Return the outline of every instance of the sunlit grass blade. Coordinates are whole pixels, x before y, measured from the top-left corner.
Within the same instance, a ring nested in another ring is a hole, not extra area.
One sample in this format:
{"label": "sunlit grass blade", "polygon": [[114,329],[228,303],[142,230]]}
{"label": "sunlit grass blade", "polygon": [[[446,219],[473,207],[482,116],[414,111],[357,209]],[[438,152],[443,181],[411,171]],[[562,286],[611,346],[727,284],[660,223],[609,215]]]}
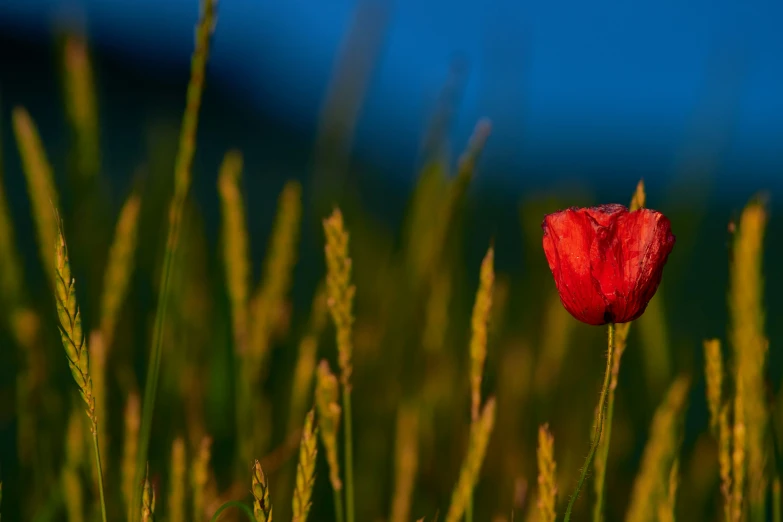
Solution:
{"label": "sunlit grass blade", "polygon": [[472,423],[468,449],[460,470],[459,478],[452,494],[451,503],[445,518],[445,522],[458,522],[463,516],[470,500],[471,495],[478,480],[481,467],[483,463],[488,443],[494,427],[496,403],[494,398],[489,398],[485,404],[477,421]]}
{"label": "sunlit grass blade", "polygon": [[69,418],[66,434],[65,455],[65,460],[62,471],[61,477],[66,513],[69,522],[81,522],[85,521],[84,512],[84,490],[80,472],[83,461],[84,435],[83,426],[84,418],[80,411],[73,410]]}
{"label": "sunlit grass blade", "polygon": [[245,342],[246,338],[250,275],[249,251],[244,203],[240,186],[243,164],[242,154],[238,151],[229,151],[223,159],[218,178],[218,190],[221,201],[223,260],[232,319],[235,350],[242,355],[246,349]]}
{"label": "sunlit grass blade", "polygon": [[211,37],[216,21],[216,0],[202,0],[201,16],[196,29],[195,47],[191,62],[191,72],[187,92],[186,108],[183,116],[178,149],[174,170],[174,194],[170,204],[167,237],[153,335],[153,340],[147,369],[137,458],[136,463],[134,505],[139,506],[142,494],[141,487],[147,460],[163,348],[164,330],[170,293],[171,280],[180,234],[181,223],[192,176],[191,170],[195,151],[199,112],[204,85],[206,65]]}
{"label": "sunlit grass blade", "polygon": [[140,511],[140,518],[141,522],[154,522],[154,517],[156,501],[156,492],[149,479],[149,471],[147,466],[146,474],[143,482]]}
{"label": "sunlit grass blade", "polygon": [[643,454],[640,469],[634,483],[626,520],[630,522],[655,521],[657,514],[657,508],[669,498],[669,479],[672,467],[678,456],[682,434],[682,426],[690,385],[688,377],[682,376],[677,378],[671,386],[664,400],[655,413],[649,432],[648,441]]}
{"label": "sunlit grass blade", "polygon": [[193,521],[199,521],[205,519],[206,511],[206,490],[210,475],[210,467],[212,439],[208,436],[202,438],[198,451],[193,461],[191,475],[192,489]]}
{"label": "sunlit grass blade", "polygon": [[260,286],[254,293],[251,305],[252,328],[251,328],[248,350],[253,372],[258,373],[268,351],[271,339],[279,323],[291,285],[292,275],[296,260],[302,209],[301,194],[301,187],[298,182],[290,181],[284,187],[279,197],[277,213],[273,227]]}
{"label": "sunlit grass blade", "polygon": [[340,372],[340,382],[342,386],[342,399],[345,424],[344,444],[345,456],[345,482],[346,522],[354,522],[353,446],[352,431],[351,396],[352,385],[351,381],[353,349],[353,329],[354,317],[353,308],[355,288],[351,281],[352,261],[349,255],[349,235],[345,228],[341,212],[337,208],[328,219],[324,219],[323,226],[326,237],[326,245],[325,249],[327,270],[326,288],[329,308],[336,330],[336,339]]}
{"label": "sunlit grass blade", "polygon": [[556,502],[557,494],[556,471],[556,464],[554,456],[554,438],[549,429],[548,425],[539,426],[538,439],[537,461],[538,463],[538,522],[555,522],[556,518]]}
{"label": "sunlit grass blade", "polygon": [[104,276],[101,300],[100,327],[106,348],[111,351],[113,343],[116,326],[122,306],[128,291],[135,264],[135,255],[137,246],[139,213],[141,204],[139,193],[133,191],[124,204],[118,217],[113,240],[109,253]]}
{"label": "sunlit grass blade", "polygon": [[395,442],[395,477],[390,522],[406,522],[410,520],[410,512],[416,477],[418,469],[419,451],[419,420],[420,412],[416,405],[406,404],[400,406],[397,418],[397,422]]}
{"label": "sunlit grass blade", "polygon": [[314,410],[311,410],[306,416],[301,439],[293,500],[293,522],[306,522],[311,506],[311,500],[315,478],[315,471],[317,452],[317,428],[315,427]]}
{"label": "sunlit grass blade", "polygon": [[140,425],[141,409],[140,400],[138,394],[132,392],[126,403],[124,415],[124,425],[123,448],[121,468],[121,487],[128,515],[127,519],[129,522],[135,518],[134,512],[138,511],[138,506],[133,505],[135,469],[135,462],[138,446],[138,438]]}
{"label": "sunlit grass blade", "polygon": [[95,458],[95,463],[103,522],[107,521],[106,507],[105,503],[97,418],[93,385],[89,364],[89,351],[84,336],[80,311],[76,300],[75,279],[72,278],[66,243],[61,225],[57,228],[58,236],[55,245],[55,266],[56,290],[55,294],[57,313],[60,324],[60,334],[62,342],[73,377],[77,384],[82,398],[86,406],[86,412],[91,424],[91,428]]}
{"label": "sunlit grass blade", "polygon": [[754,200],[745,207],[736,226],[730,270],[729,310],[730,314],[730,339],[733,350],[736,370],[736,382],[742,381],[742,387],[737,387],[738,399],[742,404],[746,429],[747,465],[747,491],[751,522],[762,522],[766,521],[766,499],[769,485],[768,470],[769,455],[768,444],[769,415],[765,398],[765,383],[768,348],[764,324],[762,260],[765,229],[768,218],[765,206],[760,200]]}
{"label": "sunlit grass blade", "polygon": [[481,387],[487,351],[488,323],[492,305],[494,281],[494,250],[490,247],[481,263],[479,287],[476,294],[471,322],[470,359],[471,407],[471,416],[472,422],[476,422],[479,416],[481,401]]}
{"label": "sunlit grass blade", "polygon": [[668,480],[668,486],[667,495],[663,501],[658,505],[658,522],[675,522],[676,495],[679,483],[679,459],[676,458],[672,465]]}
{"label": "sunlit grass blade", "polygon": [[258,460],[256,460],[254,464],[252,479],[252,492],[254,499],[254,515],[257,522],[272,522],[272,507],[269,498],[269,486],[265,475]]}
{"label": "sunlit grass blade", "polygon": [[344,522],[344,513],[342,492],[343,488],[340,472],[337,441],[341,414],[341,409],[338,403],[339,391],[339,385],[337,379],[330,369],[327,361],[322,360],[318,367],[317,374],[315,398],[319,424],[319,431],[329,469],[329,476],[334,496],[335,512],[337,522]]}
{"label": "sunlit grass blade", "polygon": [[171,466],[169,470],[169,495],[167,505],[167,520],[170,522],[185,522],[185,501],[187,478],[187,466],[185,442],[182,437],[177,437],[172,444],[171,459]]}
{"label": "sunlit grass blade", "polygon": [[[52,171],[36,127],[28,112],[23,107],[14,107],[12,114],[13,126],[17,144],[22,160],[22,164],[27,183],[38,240],[40,255],[44,267],[50,267],[51,251],[51,245],[56,244],[57,238],[58,223],[52,208],[58,208],[59,200],[55,186]],[[54,275],[50,270],[46,270],[53,289],[55,285]]]}
{"label": "sunlit grass blade", "polygon": [[66,38],[64,49],[64,75],[65,103],[69,120],[74,133],[76,147],[77,171],[82,180],[88,180],[95,177],[98,173],[100,168],[100,154],[96,95],[95,95],[93,74],[86,43],[83,37],[71,35]]}

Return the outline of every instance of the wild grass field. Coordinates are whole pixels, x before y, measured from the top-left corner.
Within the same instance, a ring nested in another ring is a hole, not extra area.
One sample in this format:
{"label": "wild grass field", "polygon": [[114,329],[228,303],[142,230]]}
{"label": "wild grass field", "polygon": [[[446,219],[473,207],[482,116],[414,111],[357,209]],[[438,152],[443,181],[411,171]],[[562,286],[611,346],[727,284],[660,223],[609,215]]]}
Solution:
{"label": "wild grass field", "polygon": [[[28,190],[26,202],[11,201],[0,182],[0,517],[5,521],[161,520],[171,522],[218,520],[407,521],[615,520],[642,521],[781,521],[781,358],[774,355],[775,337],[783,332],[767,309],[779,312],[780,268],[765,246],[779,253],[780,228],[762,191],[742,208],[705,210],[696,192],[679,205],[651,199],[643,182],[615,190],[631,208],[664,209],[678,238],[657,293],[640,319],[609,327],[582,325],[563,308],[541,247],[543,216],[561,208],[599,203],[578,192],[525,198],[510,214],[472,200],[471,187],[492,125],[482,120],[456,162],[436,147],[426,156],[402,218],[393,226],[377,218],[357,193],[330,185],[329,176],[287,181],[272,198],[247,192],[245,171],[242,150],[227,150],[219,170],[211,174],[220,220],[212,224],[192,191],[200,109],[215,15],[214,0],[203,0],[178,142],[170,168],[134,178],[120,207],[114,206],[104,172],[94,72],[85,40],[74,34],[60,41],[61,81],[70,142],[64,173],[39,134],[35,114],[8,97],[14,147],[0,151],[0,166],[18,162]],[[275,199],[274,218],[260,235],[248,219],[259,203]],[[34,237],[26,238],[17,222],[30,222]],[[205,230],[217,228],[216,242]]]}

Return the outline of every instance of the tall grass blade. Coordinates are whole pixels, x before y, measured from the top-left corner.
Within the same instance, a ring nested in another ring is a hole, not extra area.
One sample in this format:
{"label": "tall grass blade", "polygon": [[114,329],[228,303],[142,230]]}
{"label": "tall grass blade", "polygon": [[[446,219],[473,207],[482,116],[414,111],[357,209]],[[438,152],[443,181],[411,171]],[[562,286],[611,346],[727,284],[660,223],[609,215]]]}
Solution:
{"label": "tall grass blade", "polygon": [[[56,216],[52,211],[52,207],[58,208],[59,200],[54,183],[52,171],[36,127],[28,112],[23,107],[15,107],[12,112],[13,126],[17,144],[21,155],[23,168],[27,181],[28,191],[32,205],[32,210],[37,233],[40,256],[44,267],[50,267],[51,257],[51,245],[57,244],[57,237],[58,225]],[[55,275],[49,270],[45,270],[53,289],[55,286]]]}
{"label": "tall grass blade", "polygon": [[[80,311],[76,300],[75,281],[71,276],[71,272],[66,243],[61,225],[57,228],[58,236],[55,246],[55,264],[56,290],[55,294],[57,313],[60,324],[60,335],[72,375],[78,386],[82,398],[86,406],[86,412],[91,424],[91,429],[95,459],[95,464],[103,522],[107,522],[106,505],[104,495],[103,477],[98,432],[99,427],[96,411],[92,377],[90,373],[89,360],[89,351],[84,336]],[[54,211],[55,219],[59,220],[58,215]]]}
{"label": "tall grass blade", "polygon": [[672,467],[677,458],[682,436],[682,426],[690,385],[688,377],[682,376],[677,378],[671,386],[663,402],[656,411],[650,428],[648,441],[643,454],[640,470],[634,483],[626,520],[632,522],[656,521],[657,507],[668,500],[669,492],[668,486]]}
{"label": "tall grass blade", "polygon": [[489,398],[484,406],[477,422],[472,423],[468,449],[460,470],[459,478],[452,494],[451,503],[445,518],[445,522],[458,522],[464,514],[475,486],[478,480],[481,467],[483,463],[489,440],[494,427],[496,403],[494,398]]}
{"label": "tall grass blade", "polygon": [[766,518],[766,501],[769,482],[767,464],[769,460],[768,441],[769,415],[765,398],[765,383],[768,348],[764,325],[762,259],[765,228],[768,217],[764,204],[758,199],[748,204],[741,214],[734,238],[730,276],[729,308],[730,312],[730,339],[736,363],[736,382],[742,381],[741,396],[737,387],[738,399],[741,403],[746,425],[748,499],[751,522],[764,522]]}
{"label": "tall grass blade", "polygon": [[315,471],[317,452],[317,430],[314,419],[314,410],[311,410],[306,416],[300,444],[293,501],[293,522],[306,522],[311,506],[311,500],[315,478]]}
{"label": "tall grass blade", "polygon": [[106,348],[111,350],[113,343],[116,326],[123,304],[128,292],[135,264],[135,255],[138,237],[138,223],[141,204],[139,193],[133,192],[125,202],[118,217],[113,240],[109,252],[104,277],[101,301],[100,328]]}
{"label": "tall grass blade", "polygon": [[174,266],[185,202],[191,182],[191,170],[196,143],[196,135],[210,41],[216,21],[216,0],[202,0],[201,15],[196,31],[195,49],[191,61],[191,73],[187,91],[187,101],[182,123],[174,173],[174,195],[170,204],[168,230],[154,330],[152,347],[147,370],[136,469],[136,490],[133,505],[140,506],[141,494],[141,486],[146,465],[163,348],[164,329],[170,295],[171,274]]}
{"label": "tall grass blade", "polygon": [[336,208],[330,217],[324,220],[323,225],[326,238],[325,250],[327,270],[326,286],[328,307],[336,329],[336,337],[345,424],[344,446],[345,450],[345,468],[346,522],[354,522],[353,455],[351,402],[351,383],[353,348],[353,334],[352,327],[354,320],[353,305],[356,287],[351,282],[352,261],[348,252],[349,234],[345,229],[341,212]]}
{"label": "tall grass blade", "polygon": [[185,501],[187,478],[187,466],[185,442],[182,437],[177,437],[172,444],[171,461],[171,466],[169,472],[170,487],[167,508],[167,520],[170,522],[185,522],[186,518],[185,513]]}
{"label": "tall grass blade", "polygon": [[538,463],[538,522],[555,522],[556,518],[556,501],[557,495],[556,472],[556,465],[554,457],[554,438],[549,429],[548,425],[539,426],[538,439],[537,461]]}
{"label": "tall grass blade", "polygon": [[394,492],[390,518],[390,522],[406,522],[410,520],[410,512],[419,459],[419,409],[416,405],[407,404],[400,406],[397,418],[397,424],[395,442],[395,473]]}

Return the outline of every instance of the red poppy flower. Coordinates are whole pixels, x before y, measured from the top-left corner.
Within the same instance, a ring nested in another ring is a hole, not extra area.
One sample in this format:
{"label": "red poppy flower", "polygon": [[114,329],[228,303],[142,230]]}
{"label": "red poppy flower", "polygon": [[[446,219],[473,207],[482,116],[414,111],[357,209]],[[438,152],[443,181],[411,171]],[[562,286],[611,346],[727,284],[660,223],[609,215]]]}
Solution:
{"label": "red poppy flower", "polygon": [[661,282],[663,268],[675,242],[669,220],[661,213],[647,209],[631,211],[618,203],[588,208],[572,208],[547,215],[541,225],[544,231],[543,248],[563,305],[576,319],[591,325],[628,322],[640,317]]}

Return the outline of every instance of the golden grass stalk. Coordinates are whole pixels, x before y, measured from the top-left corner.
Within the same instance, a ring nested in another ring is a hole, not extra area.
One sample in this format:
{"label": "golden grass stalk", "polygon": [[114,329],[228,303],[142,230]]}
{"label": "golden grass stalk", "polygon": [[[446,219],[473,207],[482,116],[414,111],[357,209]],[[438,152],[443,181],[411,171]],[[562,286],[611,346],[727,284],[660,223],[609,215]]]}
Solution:
{"label": "golden grass stalk", "polygon": [[675,522],[676,495],[679,481],[679,459],[675,458],[671,468],[668,480],[668,486],[667,495],[658,507],[658,522]]}
{"label": "golden grass stalk", "polygon": [[323,226],[326,237],[325,251],[327,270],[326,282],[327,302],[336,330],[338,361],[340,368],[340,380],[342,387],[342,399],[345,418],[345,434],[344,438],[345,466],[346,518],[347,522],[354,522],[353,462],[351,395],[351,382],[353,347],[352,326],[354,321],[353,308],[355,287],[351,282],[352,261],[348,253],[349,235],[345,229],[342,214],[339,209],[335,209],[330,217],[323,221]]}
{"label": "golden grass stalk", "polygon": [[732,439],[732,429],[729,418],[729,405],[724,405],[721,409],[719,416],[718,438],[719,448],[719,472],[721,483],[720,487],[724,502],[724,516],[726,522],[730,522],[732,518],[731,505],[732,507],[732,455],[731,451]]}
{"label": "golden grass stalk", "polygon": [[135,516],[131,513],[136,511],[137,507],[132,504],[133,500],[135,465],[138,443],[138,439],[140,423],[140,400],[138,394],[131,392],[126,403],[124,414],[124,427],[123,448],[121,468],[121,484],[123,495],[128,511],[128,520],[131,521]]}
{"label": "golden grass stalk", "polygon": [[289,411],[288,434],[296,429],[305,413],[306,404],[310,396],[315,372],[319,339],[325,327],[327,318],[327,305],[325,288],[319,287],[312,301],[308,330],[306,334],[300,340],[293,378]]}
{"label": "golden grass stalk", "polygon": [[185,441],[182,437],[178,437],[174,441],[172,445],[170,476],[170,488],[167,506],[167,520],[170,522],[183,522],[186,520],[185,513],[185,500],[187,476],[187,467]]}
{"label": "golden grass stalk", "polygon": [[[48,161],[36,127],[28,112],[23,107],[15,107],[12,112],[13,126],[22,161],[23,169],[26,177],[38,239],[39,249],[43,266],[48,267],[51,259],[50,246],[57,243],[58,221],[51,207],[58,208],[58,196],[53,179],[52,169]],[[53,288],[56,284],[54,276],[48,269],[46,274],[51,274],[51,282]]]}
{"label": "golden grass stalk", "polygon": [[63,495],[68,522],[84,522],[84,496],[82,480],[80,474],[80,470],[83,460],[84,437],[83,428],[83,416],[74,409],[70,414],[66,433],[65,460],[61,476]]}
{"label": "golden grass stalk", "polygon": [[329,479],[335,494],[335,509],[340,509],[337,517],[338,522],[343,520],[342,511],[338,506],[342,506],[342,495],[343,484],[340,478],[340,462],[337,451],[337,434],[340,429],[340,417],[342,410],[337,402],[340,394],[339,385],[335,376],[329,368],[329,364],[326,360],[322,360],[318,367],[315,386],[315,405],[318,412],[318,424],[320,428],[321,440],[326,452],[326,461],[329,465]]}
{"label": "golden grass stalk", "polygon": [[116,325],[123,302],[127,294],[135,263],[134,255],[137,247],[139,214],[141,205],[140,196],[137,192],[133,192],[128,198],[121,209],[116,225],[113,241],[109,251],[103,284],[103,291],[101,297],[100,329],[102,333],[105,345],[108,349],[112,348]]}
{"label": "golden grass stalk", "polygon": [[440,266],[443,253],[455,222],[455,218],[464,200],[469,185],[473,178],[478,160],[489,136],[491,129],[490,120],[482,119],[477,124],[466,149],[459,159],[456,177],[449,182],[446,192],[446,199],[436,210],[437,214],[436,225],[432,231],[421,256],[424,278],[429,278]]}
{"label": "golden grass stalk", "polygon": [[472,332],[470,343],[470,371],[471,393],[471,418],[473,423],[477,421],[480,413],[481,399],[481,386],[483,373],[487,352],[488,323],[492,304],[494,280],[495,278],[493,265],[494,261],[494,250],[490,246],[482,262],[480,272],[480,281],[476,296],[471,320]]}
{"label": "golden grass stalk", "polygon": [[746,474],[748,441],[744,397],[745,396],[743,375],[739,373],[735,385],[734,416],[733,420],[731,445],[732,453],[731,459],[732,463],[731,472],[732,479],[731,506],[731,521],[739,522],[743,520],[745,498],[744,497]]}
{"label": "golden grass stalk", "polygon": [[81,37],[71,35],[66,38],[64,49],[64,77],[67,113],[75,135],[78,166],[78,173],[85,179],[93,178],[99,173],[100,152],[98,130],[97,106],[92,69],[85,40]]}
{"label": "golden grass stalk", "polygon": [[208,436],[202,437],[202,439],[195,457],[192,464],[192,489],[193,495],[192,499],[193,507],[193,520],[197,521],[205,519],[205,502],[206,490],[210,475],[210,466],[212,439]]}
{"label": "golden grass stalk", "polygon": [[311,505],[311,499],[315,478],[315,471],[317,452],[317,430],[314,419],[314,410],[310,410],[306,416],[299,451],[299,459],[297,467],[295,486],[293,497],[293,522],[306,522]]}
{"label": "golden grass stalk", "polygon": [[156,498],[155,490],[152,486],[149,479],[149,470],[147,465],[146,473],[143,484],[141,503],[141,508],[140,512],[141,516],[141,522],[154,522],[154,517]]}
{"label": "golden grass stalk", "polygon": [[554,438],[549,429],[548,425],[546,424],[539,427],[538,436],[538,449],[537,453],[538,471],[538,483],[539,487],[538,496],[538,522],[555,522],[556,518],[556,499],[557,495],[556,472],[556,464],[554,456]]}
{"label": "golden grass stalk", "polygon": [[405,522],[410,520],[411,505],[418,465],[419,445],[419,419],[420,413],[418,407],[410,404],[400,406],[398,411],[395,444],[395,483],[390,518],[390,522]]}
{"label": "golden grass stalk", "polygon": [[79,388],[81,396],[86,405],[86,412],[91,422],[91,426],[100,499],[103,522],[107,521],[98,431],[98,425],[92,379],[90,374],[89,361],[89,351],[84,338],[79,308],[76,301],[75,282],[71,275],[68,253],[62,227],[58,222],[58,237],[55,246],[56,307],[60,325],[60,335],[66,354],[71,372]]}
{"label": "golden grass stalk", "polygon": [[717,434],[719,429],[720,419],[720,414],[723,403],[722,391],[724,371],[723,366],[723,357],[721,351],[721,345],[718,339],[704,340],[706,391],[707,401],[710,417],[710,427],[713,433]]}
{"label": "golden grass stalk", "polygon": [[272,507],[269,498],[269,490],[267,480],[262,469],[259,461],[255,460],[252,479],[252,492],[254,499],[254,515],[257,522],[272,522]]}
{"label": "golden grass stalk", "polygon": [[139,506],[142,492],[140,488],[146,465],[159,378],[164,336],[164,327],[170,298],[172,274],[178,245],[186,198],[190,187],[192,174],[191,169],[195,150],[199,111],[204,86],[205,72],[211,38],[216,22],[216,0],[202,0],[200,18],[196,28],[195,48],[191,60],[191,72],[187,90],[186,108],[183,116],[174,171],[174,194],[169,207],[169,221],[158,302],[153,333],[153,341],[146,375],[143,407],[136,467],[133,505]]}
{"label": "golden grass stalk", "polygon": [[292,274],[295,263],[302,209],[300,183],[290,180],[284,187],[278,199],[278,208],[266,258],[264,272],[261,284],[254,294],[251,306],[253,321],[250,333],[249,354],[254,366],[253,371],[257,373],[267,354],[271,337],[282,315],[286,298],[291,286]]}
{"label": "golden grass stalk", "polygon": [[730,274],[729,308],[730,312],[730,338],[733,349],[737,376],[735,380],[742,380],[742,393],[737,399],[742,402],[746,430],[748,497],[751,522],[762,522],[766,520],[766,496],[769,482],[767,464],[769,453],[767,449],[767,434],[769,427],[769,416],[765,399],[765,381],[768,346],[764,331],[763,284],[762,270],[763,242],[767,217],[765,206],[759,201],[753,201],[744,208],[738,223],[733,244],[733,252]]}
{"label": "golden grass stalk", "polygon": [[[107,413],[106,406],[107,395],[106,376],[106,350],[101,333],[97,330],[91,332],[89,338],[89,358],[90,372],[93,382],[93,394],[95,398],[95,402],[96,420],[98,424],[98,431],[102,434],[99,447],[101,455],[107,455],[106,417]],[[106,468],[106,462],[102,462],[104,473]]]}
{"label": "golden grass stalk", "polygon": [[[603,508],[608,457],[611,438],[616,391],[618,383],[621,360],[627,345],[627,340],[632,322],[618,324],[614,326],[614,350],[606,409],[606,420],[602,438],[599,442],[597,457],[594,463],[595,480],[594,485],[596,496],[593,512],[593,522],[603,522]],[[641,179],[637,184],[635,191],[632,197],[629,209],[634,211],[644,208],[646,203],[645,183]]]}
{"label": "golden grass stalk", "polygon": [[630,522],[656,521],[657,507],[668,499],[668,485],[672,465],[677,458],[682,434],[681,429],[690,385],[688,377],[680,376],[673,382],[665,398],[656,411],[650,428],[648,441],[643,454],[640,469],[633,485],[632,494],[626,520]]}
{"label": "golden grass stalk", "polygon": [[445,519],[446,522],[458,522],[462,518],[469,503],[474,487],[477,482],[488,444],[494,426],[495,418],[496,403],[494,397],[487,400],[477,421],[471,424],[471,431],[469,439],[469,444],[466,456],[462,464],[458,480],[452,494],[451,503]]}
{"label": "golden grass stalk", "polygon": [[221,202],[222,224],[223,258],[232,320],[235,349],[239,353],[244,353],[246,336],[250,277],[250,268],[248,238],[244,204],[240,184],[243,166],[243,159],[240,151],[232,150],[225,154],[218,177],[218,189]]}

